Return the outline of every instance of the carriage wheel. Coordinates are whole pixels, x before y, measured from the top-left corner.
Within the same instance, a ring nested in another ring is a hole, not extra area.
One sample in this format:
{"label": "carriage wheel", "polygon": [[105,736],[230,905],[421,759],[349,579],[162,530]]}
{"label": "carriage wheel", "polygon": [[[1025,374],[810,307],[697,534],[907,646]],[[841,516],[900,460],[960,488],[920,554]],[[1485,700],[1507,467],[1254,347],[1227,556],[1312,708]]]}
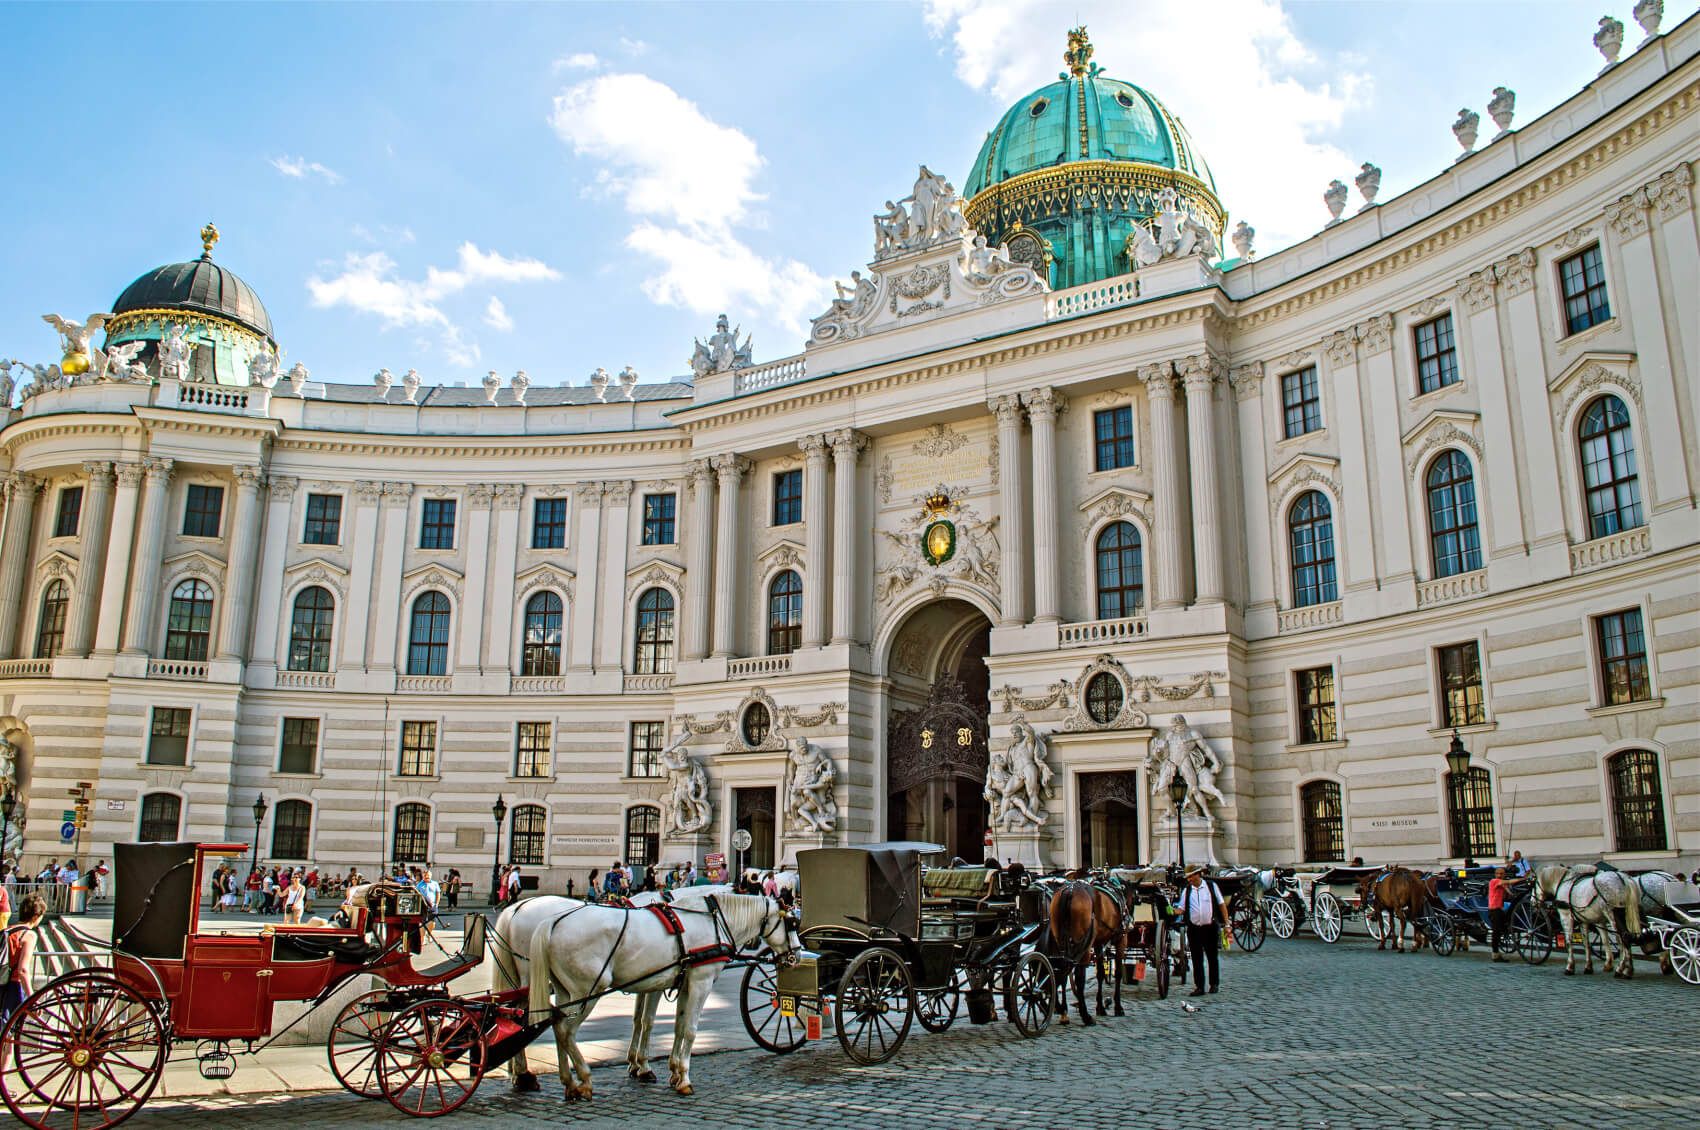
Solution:
{"label": "carriage wheel", "polygon": [[886,947],[874,947],[860,953],[845,971],[837,991],[837,1035],[844,1052],[854,1061],[864,1065],[881,1063],[895,1055],[906,1038],[917,1010],[916,997],[910,972],[899,955]]}
{"label": "carriage wheel", "polygon": [[1671,966],[1682,980],[1692,985],[1700,985],[1700,927],[1682,927],[1671,934],[1668,940],[1668,958]]}
{"label": "carriage wheel", "polygon": [[917,1018],[927,1031],[941,1034],[950,1027],[957,1015],[961,998],[961,987],[958,975],[953,973],[951,981],[941,988],[917,990]]}
{"label": "carriage wheel", "polygon": [[1246,953],[1254,952],[1260,948],[1266,938],[1266,926],[1259,906],[1250,900],[1235,900],[1229,912],[1232,933],[1236,944]]}
{"label": "carriage wheel", "polygon": [[1045,955],[1035,951],[1023,956],[1008,974],[1005,992],[1005,1012],[1024,1038],[1036,1038],[1047,1029],[1054,1015],[1057,979],[1053,965]]}
{"label": "carriage wheel", "polygon": [[158,1015],[140,995],[107,972],[78,971],[53,981],[25,1000],[0,1034],[0,1096],[14,1115],[36,1130],[99,1130],[119,1124],[140,1108],[157,1086],[165,1061],[167,1036]]}
{"label": "carriage wheel", "polygon": [[1532,905],[1528,899],[1523,899],[1513,908],[1510,925],[1518,953],[1526,963],[1533,965],[1543,964],[1551,954],[1554,942],[1554,931],[1551,917],[1542,909]]}
{"label": "carriage wheel", "polygon": [[372,991],[356,998],[339,1012],[327,1038],[326,1049],[330,1068],[340,1084],[351,1093],[367,1098],[383,1098],[383,1091],[377,1068],[377,1048],[384,1028],[393,1013],[377,1007],[390,996],[387,991]]}
{"label": "carriage wheel", "polygon": [[1364,912],[1366,927],[1371,938],[1381,943],[1387,932],[1385,919],[1380,912],[1366,905]]}
{"label": "carriage wheel", "polygon": [[797,1017],[784,1015],[779,1008],[776,972],[773,966],[755,963],[746,967],[741,986],[741,1012],[747,1032],[759,1046],[775,1054],[787,1054],[802,1046],[806,1039],[806,1032]]}
{"label": "carriage wheel", "polygon": [[1436,912],[1427,916],[1424,922],[1424,931],[1431,947],[1436,954],[1443,957],[1449,956],[1455,951],[1457,944],[1457,936],[1448,915],[1443,912]]}
{"label": "carriage wheel", "polygon": [[384,1098],[403,1113],[418,1117],[433,1117],[452,1112],[465,1103],[475,1091],[486,1069],[487,1050],[478,1013],[455,1000],[443,998],[422,1001],[402,1011],[383,1031],[377,1050],[377,1069]]}
{"label": "carriage wheel", "polygon": [[1169,992],[1171,973],[1168,949],[1168,928],[1166,924],[1159,922],[1154,925],[1154,940],[1151,959],[1156,978],[1156,983],[1159,999],[1166,999]]}
{"label": "carriage wheel", "polygon": [[1269,930],[1283,940],[1291,938],[1296,931],[1296,917],[1292,903],[1284,896],[1264,901],[1269,922]]}
{"label": "carriage wheel", "polygon": [[1331,944],[1338,941],[1342,933],[1343,911],[1340,902],[1331,892],[1325,890],[1316,892],[1312,910],[1313,914],[1312,927],[1316,935],[1325,942]]}

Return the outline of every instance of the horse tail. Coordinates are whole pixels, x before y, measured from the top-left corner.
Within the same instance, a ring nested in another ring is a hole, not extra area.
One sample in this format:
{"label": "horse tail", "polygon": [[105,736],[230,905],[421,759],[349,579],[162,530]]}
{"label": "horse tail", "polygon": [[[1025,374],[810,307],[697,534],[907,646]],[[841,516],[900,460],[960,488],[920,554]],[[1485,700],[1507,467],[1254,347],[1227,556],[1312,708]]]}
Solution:
{"label": "horse tail", "polygon": [[1643,929],[1640,905],[1642,892],[1639,884],[1632,878],[1625,883],[1625,917],[1626,931],[1631,938],[1637,937]]}
{"label": "horse tail", "polygon": [[530,965],[530,980],[528,998],[528,1012],[532,1022],[551,1014],[552,1005],[552,973],[549,953],[552,934],[556,919],[551,919],[540,924],[533,932],[528,945],[528,957]]}

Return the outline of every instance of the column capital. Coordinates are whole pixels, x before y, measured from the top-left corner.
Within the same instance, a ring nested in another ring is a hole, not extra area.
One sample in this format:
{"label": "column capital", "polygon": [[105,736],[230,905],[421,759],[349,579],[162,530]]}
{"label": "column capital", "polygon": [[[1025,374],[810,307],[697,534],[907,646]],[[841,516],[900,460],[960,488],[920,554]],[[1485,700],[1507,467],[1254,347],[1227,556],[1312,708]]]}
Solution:
{"label": "column capital", "polygon": [[798,448],[804,453],[808,461],[824,463],[828,458],[830,447],[827,437],[823,432],[804,436],[797,441]]}
{"label": "column capital", "polygon": [[1354,331],[1365,356],[1375,356],[1391,350],[1394,321],[1392,313],[1383,313],[1355,326]]}
{"label": "column capital", "polygon": [[841,463],[853,463],[862,451],[868,447],[870,442],[867,436],[852,429],[846,428],[831,432],[829,438],[835,459]]}
{"label": "column capital", "polygon": [[1224,365],[1219,359],[1208,353],[1185,356],[1174,362],[1174,368],[1188,392],[1201,390],[1208,392],[1216,382],[1224,376]]}
{"label": "column capital", "polygon": [[1534,269],[1538,262],[1538,255],[1531,246],[1510,256],[1493,266],[1506,297],[1513,297],[1532,290],[1535,284]]}
{"label": "column capital", "polygon": [[1455,285],[1456,294],[1460,302],[1464,304],[1472,315],[1491,309],[1495,303],[1496,274],[1493,267],[1489,266],[1458,280]]}
{"label": "column capital", "polygon": [[710,461],[722,485],[735,486],[754,467],[751,462],[733,453],[712,456]]}
{"label": "column capital", "polygon": [[168,484],[174,472],[174,461],[168,458],[148,457],[143,460],[146,475],[150,484],[164,486]]}
{"label": "column capital", "polygon": [[5,481],[5,489],[8,499],[16,497],[21,493],[30,492],[38,492],[44,487],[44,481],[33,475],[25,472],[13,471],[8,474]]}
{"label": "column capital", "polygon": [[381,494],[383,498],[395,500],[399,500],[404,503],[409,499],[414,491],[414,484],[405,482],[384,482],[381,486]]}
{"label": "column capital", "polygon": [[470,484],[467,488],[467,498],[470,507],[487,508],[491,505],[494,495],[494,487],[490,484]]}
{"label": "column capital", "polygon": [[1021,401],[1027,409],[1031,420],[1045,419],[1053,420],[1066,409],[1068,402],[1067,397],[1053,387],[1047,387],[1031,389],[1021,396]]}
{"label": "column capital", "polygon": [[711,458],[705,458],[692,459],[688,465],[688,472],[691,478],[699,482],[705,482],[713,478],[715,472]]}
{"label": "column capital", "polygon": [[360,480],[355,482],[354,487],[355,494],[358,501],[368,503],[376,503],[384,492],[384,484],[378,481]]}
{"label": "column capital", "polygon": [[1136,376],[1146,387],[1148,396],[1154,399],[1169,400],[1173,398],[1174,389],[1173,365],[1169,362],[1162,362],[1139,367],[1136,371]]}
{"label": "column capital", "polygon": [[1011,393],[998,396],[988,400],[988,408],[996,415],[999,425],[1006,427],[1020,427],[1022,408],[1020,395]]}
{"label": "column capital", "polygon": [[603,482],[605,500],[612,506],[625,506],[629,504],[634,483],[630,480],[619,480]]}
{"label": "column capital", "polygon": [[1331,366],[1338,368],[1353,366],[1356,362],[1356,353],[1357,335],[1354,327],[1334,332],[1325,337],[1322,344],[1323,350]]}
{"label": "column capital", "polygon": [[91,483],[103,482],[113,469],[113,464],[108,461],[86,461],[81,464],[81,471],[90,478]]}
{"label": "column capital", "polygon": [[603,490],[603,483],[599,482],[583,482],[575,485],[575,492],[580,504],[600,506]]}
{"label": "column capital", "polygon": [[237,480],[238,488],[255,494],[266,484],[266,476],[261,467],[252,465],[233,467],[233,473]]}
{"label": "column capital", "polygon": [[114,465],[115,477],[120,486],[135,487],[140,485],[145,474],[146,468],[141,462],[119,462]]}
{"label": "column capital", "polygon": [[298,477],[290,476],[273,475],[268,478],[269,493],[273,502],[287,502],[291,500],[299,483]]}
{"label": "column capital", "polygon": [[1661,222],[1691,213],[1694,176],[1691,165],[1685,161],[1663,174],[1656,180],[1645,187],[1644,191],[1657,206]]}
{"label": "column capital", "polygon": [[496,509],[507,510],[517,510],[521,504],[525,488],[523,484],[494,484]]}
{"label": "column capital", "polygon": [[1628,240],[1646,233],[1649,229],[1649,212],[1652,204],[1644,187],[1638,189],[1620,198],[1605,209],[1605,217],[1620,240]]}
{"label": "column capital", "polygon": [[1231,370],[1228,380],[1238,400],[1244,401],[1256,398],[1261,395],[1261,390],[1264,377],[1264,366],[1259,361],[1236,366]]}

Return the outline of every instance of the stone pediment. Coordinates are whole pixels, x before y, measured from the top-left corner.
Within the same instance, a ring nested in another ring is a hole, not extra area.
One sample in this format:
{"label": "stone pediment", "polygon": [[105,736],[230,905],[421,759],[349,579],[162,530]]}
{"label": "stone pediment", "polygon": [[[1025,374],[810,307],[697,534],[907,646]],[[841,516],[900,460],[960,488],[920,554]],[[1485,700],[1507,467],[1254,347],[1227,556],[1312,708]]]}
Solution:
{"label": "stone pediment", "polygon": [[458,598],[462,594],[464,577],[462,573],[442,563],[431,563],[403,573],[401,579],[401,587],[405,598],[424,588],[443,588],[449,590]]}
{"label": "stone pediment", "polygon": [[1279,483],[1290,477],[1296,478],[1301,475],[1308,469],[1312,476],[1320,476],[1331,483],[1336,483],[1340,462],[1337,457],[1318,453],[1301,452],[1286,461],[1268,475],[1267,482],[1272,485]]}
{"label": "stone pediment", "polygon": [[640,588],[658,584],[666,585],[677,591],[682,589],[682,579],[686,571],[680,566],[668,561],[657,559],[638,563],[626,572],[626,593],[628,597]]}
{"label": "stone pediment", "polygon": [[1637,356],[1632,353],[1589,351],[1583,353],[1548,384],[1549,393],[1564,397],[1558,418],[1566,419],[1577,400],[1597,391],[1623,391],[1639,406],[1641,399],[1640,383],[1629,372]]}
{"label": "stone pediment", "polygon": [[74,580],[76,575],[78,560],[75,556],[61,549],[55,549],[45,555],[37,565],[35,570],[38,576],[44,579],[54,577],[63,577]]}
{"label": "stone pediment", "polygon": [[569,600],[573,598],[576,575],[574,571],[563,566],[548,564],[542,564],[519,573],[515,579],[515,591],[519,597],[524,598],[534,591],[543,588],[558,589],[565,593]]}
{"label": "stone pediment", "polygon": [[225,562],[204,552],[197,550],[192,550],[161,560],[161,575],[170,578],[183,574],[194,574],[218,581],[222,581],[225,570]]}
{"label": "stone pediment", "polygon": [[325,585],[335,590],[339,595],[346,596],[348,571],[340,565],[323,558],[313,558],[288,567],[283,572],[288,584],[303,582]]}
{"label": "stone pediment", "polygon": [[782,539],[756,554],[756,558],[761,564],[758,573],[764,576],[784,568],[796,569],[800,571],[803,567],[805,547],[801,543],[791,539]]}
{"label": "stone pediment", "polygon": [[1152,496],[1142,491],[1120,486],[1111,486],[1097,492],[1080,504],[1077,509],[1086,516],[1088,525],[1093,525],[1106,518],[1130,515],[1138,516],[1149,525],[1150,508]]}
{"label": "stone pediment", "polygon": [[1470,449],[1479,460],[1483,453],[1483,446],[1478,435],[1480,418],[1478,413],[1446,409],[1436,409],[1401,437],[1401,444],[1409,454],[1407,460],[1408,468],[1413,471],[1436,449],[1451,443],[1458,443]]}

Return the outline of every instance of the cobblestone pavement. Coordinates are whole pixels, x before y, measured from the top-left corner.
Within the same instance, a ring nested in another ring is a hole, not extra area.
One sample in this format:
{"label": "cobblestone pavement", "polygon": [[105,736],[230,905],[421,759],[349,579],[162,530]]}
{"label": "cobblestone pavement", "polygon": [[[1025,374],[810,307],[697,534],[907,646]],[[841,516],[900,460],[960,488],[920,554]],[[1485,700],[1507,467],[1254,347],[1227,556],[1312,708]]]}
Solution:
{"label": "cobblestone pavement", "polygon": [[[1306,938],[1268,942],[1259,953],[1224,955],[1222,992],[1188,1015],[1183,988],[1161,1003],[1148,991],[1133,992],[1126,1015],[1087,1029],[1075,1023],[1026,1042],[1004,1021],[928,1035],[917,1024],[897,1058],[879,1067],[854,1067],[831,1038],[785,1058],[743,1049],[696,1056],[693,1097],[628,1081],[617,1066],[595,1070],[593,1103],[567,1105],[558,1080],[546,1076],[542,1094],[512,1095],[504,1078],[491,1079],[450,1122],[471,1127],[658,1125],[680,1119],[700,1127],[928,1127],[1066,1125],[1073,1130],[1132,1126],[1166,1128],[1278,1127],[1311,1130],[1508,1127],[1693,1127],[1700,1124],[1700,992],[1642,962],[1632,983],[1601,975],[1564,977],[1559,958],[1540,968],[1492,963],[1480,952],[1448,958],[1376,952],[1368,941],[1349,938],[1332,947]],[[246,1128],[404,1125],[410,1121],[387,1106],[339,1093],[210,1097],[189,1104],[165,1099],[128,1123],[137,1130],[224,1124]],[[662,1078],[667,1044],[657,1040]]]}

